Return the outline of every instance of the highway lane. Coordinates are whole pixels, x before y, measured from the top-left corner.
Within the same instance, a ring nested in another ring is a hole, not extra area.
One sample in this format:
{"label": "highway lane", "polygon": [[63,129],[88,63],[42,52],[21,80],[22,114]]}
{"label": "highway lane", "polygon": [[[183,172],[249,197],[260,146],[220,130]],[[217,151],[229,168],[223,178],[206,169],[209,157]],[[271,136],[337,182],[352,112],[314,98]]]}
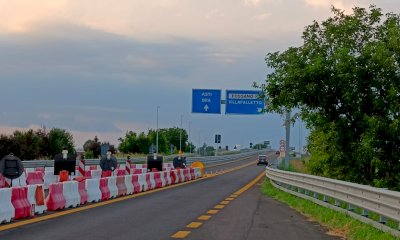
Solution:
{"label": "highway lane", "polygon": [[0,231],[0,239],[14,240],[35,239],[117,239],[170,239],[172,235],[186,228],[187,224],[197,220],[201,216],[258,176],[264,172],[263,166],[256,167],[256,158],[254,157],[238,162],[211,167],[206,171],[225,170],[242,165],[250,164],[249,166],[224,174],[180,186],[146,194],[139,194],[135,197],[114,203],[90,209],[80,208],[85,210],[51,219],[30,224],[7,230]]}

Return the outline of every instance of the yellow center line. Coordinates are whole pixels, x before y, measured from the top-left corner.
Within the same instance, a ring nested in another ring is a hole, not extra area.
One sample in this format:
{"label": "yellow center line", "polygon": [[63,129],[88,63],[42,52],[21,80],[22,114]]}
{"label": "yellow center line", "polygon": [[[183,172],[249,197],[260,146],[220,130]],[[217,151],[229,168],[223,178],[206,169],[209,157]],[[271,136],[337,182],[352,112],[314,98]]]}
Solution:
{"label": "yellow center line", "polygon": [[229,201],[221,201],[220,204],[225,205],[229,204],[231,202]]}
{"label": "yellow center line", "polygon": [[181,239],[186,238],[190,233],[190,231],[179,231],[170,237],[175,238]]}
{"label": "yellow center line", "polygon": [[202,224],[202,222],[193,222],[189,224],[186,226],[189,228],[197,228],[201,226]]}
{"label": "yellow center line", "polygon": [[205,221],[210,219],[212,217],[208,215],[201,215],[202,216],[198,217],[198,220],[204,220]]}
{"label": "yellow center line", "polygon": [[207,210],[207,214],[216,214],[220,211],[218,210],[213,209],[208,211]]}
{"label": "yellow center line", "polygon": [[225,207],[225,205],[217,205],[213,207],[216,209],[221,209]]}
{"label": "yellow center line", "polygon": [[234,198],[229,197],[224,200],[228,201],[231,201],[235,199],[236,198]]}

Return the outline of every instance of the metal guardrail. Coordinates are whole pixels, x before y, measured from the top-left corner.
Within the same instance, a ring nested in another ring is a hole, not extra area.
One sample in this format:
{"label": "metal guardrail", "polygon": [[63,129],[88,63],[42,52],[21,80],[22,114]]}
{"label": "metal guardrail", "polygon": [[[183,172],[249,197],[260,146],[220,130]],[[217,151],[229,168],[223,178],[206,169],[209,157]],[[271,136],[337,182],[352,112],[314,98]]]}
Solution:
{"label": "metal guardrail", "polygon": [[[219,162],[224,162],[234,160],[240,158],[257,154],[261,152],[266,153],[266,149],[261,151],[251,151],[234,154],[217,156],[197,157],[187,157],[187,163],[190,164],[196,161],[201,161],[206,165]],[[24,168],[48,167],[54,167],[54,160],[32,160],[30,161],[22,161]],[[85,159],[85,165],[99,165],[99,159]],[[143,157],[139,158],[131,158],[131,163],[142,163],[147,161],[147,157]],[[176,155],[171,156],[165,156],[164,159],[165,162],[171,162]],[[117,160],[118,164],[125,164],[127,159],[120,158]],[[78,165],[78,160],[76,164]]]}
{"label": "metal guardrail", "polygon": [[[400,192],[392,191],[384,189],[327,178],[279,170],[267,167],[266,171],[266,175],[274,186],[292,194],[312,201],[320,205],[339,211],[343,212],[361,221],[371,224],[376,228],[396,236],[400,236]],[[388,219],[393,219],[398,225],[398,230],[385,225]],[[379,215],[379,221],[375,221],[369,218],[369,212],[373,212]],[[356,207],[362,209],[362,213],[358,214],[354,211]],[[344,205],[348,208],[339,207]],[[329,203],[330,198],[333,203]]]}

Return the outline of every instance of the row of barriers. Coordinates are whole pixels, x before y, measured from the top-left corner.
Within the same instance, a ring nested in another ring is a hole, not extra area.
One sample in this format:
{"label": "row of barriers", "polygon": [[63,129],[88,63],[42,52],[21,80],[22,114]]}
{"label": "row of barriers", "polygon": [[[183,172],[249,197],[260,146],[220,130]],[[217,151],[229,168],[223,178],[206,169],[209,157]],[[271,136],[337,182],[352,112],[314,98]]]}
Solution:
{"label": "row of barriers", "polygon": [[87,203],[103,201],[122,196],[129,195],[150,190],[197,179],[202,177],[200,168],[187,168],[185,169],[174,169],[169,171],[153,172],[137,174],[88,179],[82,178],[76,181],[55,182],[50,184],[47,196],[45,194],[43,184],[39,184],[20,187],[4,188],[0,189],[0,222],[5,223],[20,219],[31,217],[37,214],[41,214],[47,211],[55,211],[64,209],[77,207]]}
{"label": "row of barriers", "polygon": [[[25,170],[19,178],[15,179],[11,182],[11,180],[4,178],[0,173],[0,188],[3,188],[13,186],[23,186],[40,184],[44,184],[44,188],[47,189],[51,183],[58,182],[58,176],[55,176],[53,172],[55,168],[51,167],[39,167],[35,168],[26,168]],[[124,164],[120,164],[116,170],[111,175],[117,176],[146,173],[147,171],[147,164],[129,164],[129,166]],[[83,170],[79,170],[79,166],[77,166],[76,171],[76,175],[80,175],[89,178],[98,178],[102,177],[102,171],[98,165],[84,165],[82,169]],[[167,171],[173,169],[172,163],[163,163],[163,169]],[[81,173],[82,171],[83,175]]]}

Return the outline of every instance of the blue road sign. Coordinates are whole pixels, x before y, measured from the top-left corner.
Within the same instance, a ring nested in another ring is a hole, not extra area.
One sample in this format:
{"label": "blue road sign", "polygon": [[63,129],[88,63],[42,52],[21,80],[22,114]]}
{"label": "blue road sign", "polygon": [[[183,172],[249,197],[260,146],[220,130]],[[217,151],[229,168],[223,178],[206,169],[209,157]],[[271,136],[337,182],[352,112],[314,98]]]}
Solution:
{"label": "blue road sign", "polygon": [[203,89],[193,89],[192,92],[192,113],[201,113],[216,114],[220,114],[221,112],[221,90]]}
{"label": "blue road sign", "polygon": [[226,90],[226,114],[263,114],[265,105],[264,103],[264,99],[260,98],[262,91],[254,90]]}

